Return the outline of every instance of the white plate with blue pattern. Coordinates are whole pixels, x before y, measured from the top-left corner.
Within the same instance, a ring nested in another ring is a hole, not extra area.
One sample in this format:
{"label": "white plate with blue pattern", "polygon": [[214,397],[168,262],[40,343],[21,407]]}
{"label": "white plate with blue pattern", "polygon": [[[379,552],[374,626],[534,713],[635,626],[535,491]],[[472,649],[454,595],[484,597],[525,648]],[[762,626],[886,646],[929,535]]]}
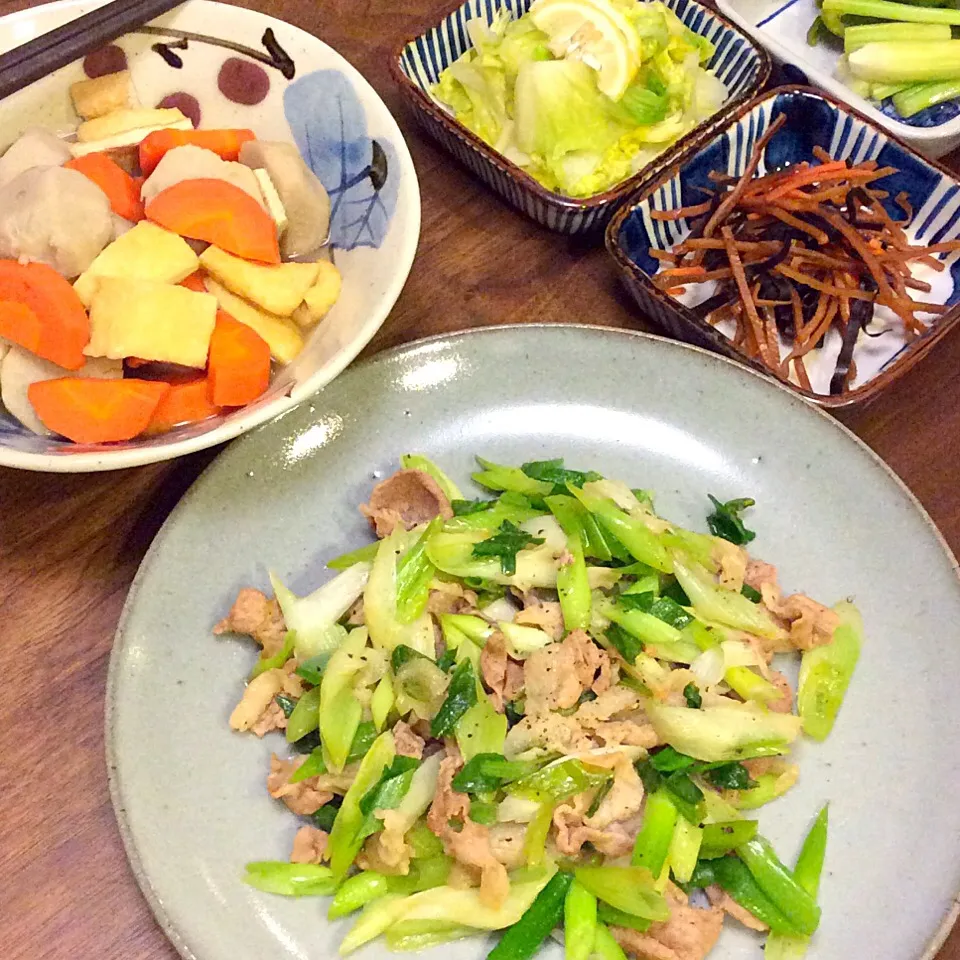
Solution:
{"label": "white plate with blue pattern", "polygon": [[[123,468],[172,458],[229,440],[294,406],[339,374],[377,332],[398,297],[412,265],[420,230],[420,199],[416,173],[402,134],[382,100],[354,67],[321,40],[293,26],[258,12],[207,0],[190,0],[151,23],[162,35],[133,32],[118,39],[109,50],[65,67],[0,102],[0,151],[27,127],[37,125],[65,135],[78,125],[67,89],[72,82],[102,71],[104,57],[118,69],[127,63],[140,104],[151,107],[169,99],[199,114],[202,127],[250,127],[262,139],[293,141],[332,197],[331,236],[335,261],[344,278],[339,302],[313,332],[295,360],[277,373],[267,394],[245,408],[158,436],[124,443],[82,446],[29,432],[0,408],[0,466],[57,472],[84,472]],[[0,52],[10,49],[100,6],[98,0],[64,0],[0,18]],[[239,98],[225,78],[238,70],[259,73]],[[187,46],[176,31],[188,31]]]}

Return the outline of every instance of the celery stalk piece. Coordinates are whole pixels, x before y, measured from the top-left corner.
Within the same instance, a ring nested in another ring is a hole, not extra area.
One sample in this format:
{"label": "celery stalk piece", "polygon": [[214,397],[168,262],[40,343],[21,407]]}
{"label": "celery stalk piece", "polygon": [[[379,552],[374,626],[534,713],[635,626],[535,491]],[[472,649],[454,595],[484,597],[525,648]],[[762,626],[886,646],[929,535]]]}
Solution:
{"label": "celery stalk piece", "polygon": [[845,34],[846,27],[842,19],[842,15],[834,11],[828,10],[824,10],[821,5],[821,12],[818,19],[829,32],[842,39]]}
{"label": "celery stalk piece", "polygon": [[510,890],[504,902],[497,908],[486,906],[481,900],[478,888],[459,889],[448,886],[437,887],[414,894],[408,898],[396,919],[413,920],[440,920],[462,924],[477,929],[501,929],[511,926],[521,918],[543,888],[556,873],[556,867],[546,864],[531,873],[529,877],[511,882]]}
{"label": "celery stalk piece", "polygon": [[541,803],[535,815],[528,825],[524,840],[524,849],[525,861],[529,867],[538,867],[544,862],[546,842],[552,822],[553,814],[556,803],[550,798]]}
{"label": "celery stalk piece", "polygon": [[426,473],[434,479],[449,501],[464,499],[458,487],[440,467],[423,454],[405,454],[400,457],[401,465],[404,469],[419,470]]}
{"label": "celery stalk piece", "polygon": [[626,955],[615,938],[614,938],[606,924],[598,923],[596,928],[593,948],[591,956],[600,960],[627,960]]}
{"label": "celery stalk piece", "polygon": [[933,23],[955,25],[960,25],[960,9],[933,7],[894,2],[890,0],[823,0],[822,9],[823,13],[864,16],[882,20],[888,20],[915,23]]}
{"label": "celery stalk piece", "polygon": [[578,882],[574,880],[567,892],[564,904],[564,936],[565,960],[587,960],[592,952],[596,933],[597,921],[597,898]]}
{"label": "celery stalk piece", "polygon": [[333,893],[337,882],[330,868],[314,864],[299,864],[280,861],[259,861],[246,864],[245,882],[261,891],[293,897],[308,896],[325,896]]}
{"label": "celery stalk piece", "polygon": [[[481,617],[465,614],[441,614],[439,618],[445,637],[447,629],[451,627],[466,635],[471,640],[481,647],[485,644],[490,635],[494,632],[494,627]],[[453,648],[457,647],[457,643],[451,644],[448,639],[447,646]]]}
{"label": "celery stalk piece", "polygon": [[742,595],[718,586],[701,566],[674,559],[674,572],[683,589],[690,599],[694,609],[702,618],[771,639],[779,638],[782,632],[761,605],[754,603]]}
{"label": "celery stalk piece", "polygon": [[705,824],[702,830],[699,857],[703,859],[714,859],[728,854],[738,846],[753,838],[757,834],[758,822],[754,820],[731,820]]}
{"label": "celery stalk piece", "polygon": [[370,706],[373,722],[378,732],[382,732],[391,709],[395,706],[395,697],[391,678],[387,673],[380,680],[371,699]]}
{"label": "celery stalk piece", "polygon": [[695,709],[666,705],[649,699],[643,705],[648,717],[660,737],[680,752],[703,761],[737,761],[754,757],[783,754],[800,733],[801,721],[797,716],[767,712],[747,704],[733,704],[726,706]]}
{"label": "celery stalk piece", "polygon": [[[391,651],[402,643],[432,659],[435,654],[432,620],[429,614],[423,613],[410,623],[401,622],[397,611],[398,591],[398,560],[419,536],[416,532],[406,532],[399,526],[391,535],[381,541],[364,590],[364,616],[374,647]],[[425,551],[429,554],[429,543]]]}
{"label": "celery stalk piece", "polygon": [[683,636],[681,631],[655,616],[640,610],[626,610],[609,601],[602,604],[600,608],[601,614],[616,623],[645,644],[663,644],[667,645],[683,642]]}
{"label": "celery stalk piece", "polygon": [[333,875],[339,880],[344,877],[361,847],[363,839],[360,835],[365,816],[360,807],[360,802],[366,794],[379,780],[383,771],[394,759],[395,747],[392,732],[386,731],[378,737],[360,763],[356,776],[346,794],[329,836],[327,851]]}
{"label": "celery stalk piece", "polygon": [[[706,825],[739,822],[741,818],[739,811],[720,795],[718,791],[707,785],[701,780],[699,784],[704,796],[704,805],[706,813],[704,822]],[[755,834],[755,830],[747,836],[739,837],[738,843],[750,838]],[[705,837],[704,844],[709,840]],[[700,854],[702,859],[705,854]]]}
{"label": "celery stalk piece", "polygon": [[863,640],[862,619],[856,607],[848,603],[840,603],[834,608],[842,619],[834,634],[832,642],[805,652],[802,657],[797,696],[798,709],[805,733],[819,741],[823,741],[832,729],[858,661]]}
{"label": "celery stalk piece", "polygon": [[400,920],[385,931],[385,941],[389,950],[397,952],[418,951],[475,935],[477,931],[464,925],[442,921],[434,921]]}
{"label": "celery stalk piece", "polygon": [[871,42],[898,41],[912,40],[919,41],[928,41],[951,40],[951,32],[948,24],[916,24],[893,22],[862,24],[847,27],[844,33],[844,51],[848,54]]}
{"label": "celery stalk piece", "polygon": [[332,652],[342,640],[343,632],[337,623],[363,593],[371,572],[371,565],[367,563],[357,563],[340,573],[308,596],[300,598],[296,596],[271,572],[270,579],[287,628],[296,633],[295,648],[298,659],[305,660],[319,654]]}
{"label": "celery stalk piece", "polygon": [[449,682],[447,675],[431,660],[420,655],[403,663],[396,671],[393,682],[396,708],[401,718],[412,710],[419,719],[432,719],[442,704]]}
{"label": "celery stalk piece", "polygon": [[412,897],[393,894],[388,894],[370,903],[364,908],[352,927],[340,943],[339,952],[341,956],[347,955],[383,933],[403,916]]}
{"label": "celery stalk piece", "polygon": [[320,688],[318,723],[326,757],[333,772],[341,772],[346,763],[351,744],[361,721],[363,709],[354,692],[354,682],[358,674],[364,667],[364,662],[359,655],[366,646],[367,632],[364,628],[355,628],[331,658],[324,673]]}
{"label": "celery stalk piece", "polygon": [[601,496],[591,491],[570,486],[570,491],[597,520],[601,526],[621,543],[635,559],[667,574],[672,571],[672,564],[666,548],[658,536],[650,530],[642,520],[623,510],[610,498]]}
{"label": "celery stalk piece", "polygon": [[689,882],[697,863],[704,833],[701,827],[691,823],[684,817],[678,817],[675,824],[670,844],[668,858],[671,871],[676,880],[683,884]]}
{"label": "celery stalk piece", "polygon": [[666,920],[669,916],[669,908],[663,895],[656,890],[653,874],[646,867],[633,865],[628,867],[615,866],[577,867],[574,871],[575,879],[597,898],[629,914],[654,921]]}
{"label": "celery stalk piece", "polygon": [[782,691],[773,684],[748,667],[744,666],[729,667],[725,672],[724,679],[728,686],[739,696],[744,700],[752,700],[765,704],[778,700],[783,696]]}
{"label": "celery stalk piece", "polygon": [[661,788],[647,798],[642,826],[637,836],[631,860],[633,865],[647,868],[653,876],[659,876],[668,857],[675,827],[678,820],[678,812],[667,791]]}
{"label": "celery stalk piece", "polygon": [[762,774],[755,778],[756,786],[749,789],[738,791],[731,803],[737,810],[749,810],[756,809],[771,802],[784,794],[796,784],[799,776],[799,767],[794,764],[788,764],[781,772]]}
{"label": "celery stalk piece", "polygon": [[475,577],[500,583],[528,587],[556,587],[557,567],[555,555],[546,545],[520,550],[516,556],[516,572],[511,575],[504,574],[498,558],[478,558],[473,555],[473,549],[476,544],[488,538],[489,531],[468,529],[452,531],[446,529],[432,537],[427,547],[427,553],[432,563],[440,570],[449,575],[460,578]]}
{"label": "celery stalk piece", "polygon": [[[870,42],[847,55],[847,61],[851,74],[860,80],[889,83],[907,82],[913,83],[954,80],[960,79],[960,40],[926,41],[900,41]],[[955,12],[960,16],[960,11],[942,11]]]}
{"label": "celery stalk piece", "polygon": [[374,900],[386,895],[389,891],[387,876],[367,869],[345,880],[336,892],[328,909],[328,918],[334,920],[352,913]]}
{"label": "celery stalk piece", "polygon": [[486,694],[478,692],[477,702],[466,711],[456,725],[455,734],[464,761],[468,761],[474,756],[481,753],[502,753],[507,730],[507,717],[495,710]]}
{"label": "celery stalk piece", "polygon": [[570,556],[569,562],[560,566],[557,575],[557,587],[565,628],[569,631],[587,628],[591,621],[591,611],[592,599],[583,546],[579,532],[567,533],[567,551]]}
{"label": "celery stalk piece", "polygon": [[340,555],[327,562],[327,568],[342,571],[362,562],[372,564],[379,546],[379,541],[375,541],[356,549]]}
{"label": "celery stalk piece", "polygon": [[955,79],[922,84],[910,85],[889,95],[893,96],[893,103],[899,115],[906,118],[912,116],[929,107],[946,101],[960,98],[960,79]]}
{"label": "celery stalk piece", "polygon": [[286,738],[291,744],[317,729],[319,722],[319,709],[321,692],[320,688],[316,687],[305,692],[299,699],[288,720],[286,731]]}
{"label": "celery stalk piece", "polygon": [[552,493],[554,484],[543,481],[539,481],[527,476],[519,467],[512,467],[500,465],[477,457],[477,461],[484,470],[480,472],[472,474],[472,479],[481,485],[496,491],[508,491],[534,497],[542,497]]}
{"label": "celery stalk piece", "polygon": [[[435,753],[425,759],[413,773],[409,788],[393,812],[389,822],[389,831],[401,837],[407,834],[407,840],[414,849],[414,857],[425,863],[433,861],[442,856],[442,847],[425,825],[420,830],[417,825],[420,818],[429,808],[435,795],[442,753]],[[391,888],[390,892],[409,892]],[[440,882],[446,882],[444,877]]]}
{"label": "celery stalk piece", "polygon": [[552,763],[509,784],[506,789],[509,794],[517,794],[530,797],[541,802],[548,800],[559,802],[589,789],[601,786],[612,777],[611,770],[597,768],[589,769],[577,758],[569,757]]}
{"label": "celery stalk piece", "polygon": [[438,517],[428,524],[415,543],[400,556],[396,565],[396,615],[399,622],[406,625],[415,621],[424,613],[429,599],[430,585],[436,571],[426,554],[426,545],[432,535],[439,530],[441,524]]}
{"label": "celery stalk piece", "polygon": [[908,84],[871,84],[870,98],[876,101],[882,101],[916,85]]}
{"label": "celery stalk piece", "polygon": [[269,670],[280,668],[293,656],[296,643],[296,633],[289,629],[285,635],[283,647],[273,656],[267,657],[261,655],[250,674],[248,681],[252,680]]}

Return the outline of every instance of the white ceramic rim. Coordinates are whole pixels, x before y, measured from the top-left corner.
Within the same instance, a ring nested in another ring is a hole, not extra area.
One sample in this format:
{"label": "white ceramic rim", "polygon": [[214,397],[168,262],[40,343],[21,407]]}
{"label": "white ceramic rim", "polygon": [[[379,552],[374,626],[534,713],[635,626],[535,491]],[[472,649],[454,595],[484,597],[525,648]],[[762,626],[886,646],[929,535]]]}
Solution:
{"label": "white ceramic rim", "polygon": [[857,94],[842,82],[797,56],[796,52],[788,49],[768,33],[762,31],[745,17],[727,0],[715,0],[720,11],[781,60],[799,68],[818,86],[864,113],[880,126],[901,138],[924,147],[935,147],[938,143],[960,135],[960,116],[934,127],[916,127],[890,117],[878,110],[871,102]]}
{"label": "white ceramic rim", "polygon": [[[344,57],[318,37],[301,28],[256,10],[251,10],[275,25],[283,23],[284,28],[300,32],[321,45],[340,61],[338,67],[356,88],[379,103],[385,112],[390,135],[396,148],[401,171],[401,189],[410,190],[411,227],[405,234],[396,262],[399,266],[393,282],[384,295],[382,307],[370,315],[358,330],[350,346],[344,349],[329,366],[295,386],[289,396],[279,397],[261,407],[199,435],[166,445],[112,451],[107,448],[97,451],[70,453],[55,456],[18,451],[0,446],[0,466],[37,472],[58,473],[84,473],[116,470],[166,461],[229,441],[293,408],[337,377],[366,346],[384,323],[400,295],[411,270],[419,242],[421,227],[421,196],[416,170],[404,137],[392,114],[380,96],[358,70]],[[0,18],[4,23],[35,17],[37,8],[29,8]],[[59,9],[91,6],[89,0],[60,0],[56,5]],[[227,9],[231,5],[215,0],[193,0]],[[101,5],[109,0],[98,0],[93,6]]]}
{"label": "white ceramic rim", "polygon": [[[704,355],[741,373],[765,382],[801,403],[860,448],[897,486],[933,533],[956,577],[960,582],[960,565],[946,540],[922,504],[896,472],[870,447],[847,427],[819,407],[797,394],[775,379],[707,349],[648,332],[584,324],[555,324],[533,323],[496,325],[434,335],[390,348],[365,361],[364,366],[455,337],[470,337],[517,329],[552,329],[558,326],[578,329],[615,337],[621,336],[666,343],[676,348]],[[117,757],[112,734],[115,692],[118,681],[118,654],[121,638],[132,609],[134,595],[160,541],[163,530],[176,512],[178,504],[164,522],[143,558],[129,589],[115,634],[109,661],[104,713],[104,737],[109,791],[123,845],[134,877],[159,926],[184,960],[204,960],[189,948],[165,909],[140,860],[123,804],[116,769]],[[952,905],[916,960],[936,960],[936,956],[960,916],[960,889],[954,895]],[[193,483],[197,483],[217,464],[215,459]]]}

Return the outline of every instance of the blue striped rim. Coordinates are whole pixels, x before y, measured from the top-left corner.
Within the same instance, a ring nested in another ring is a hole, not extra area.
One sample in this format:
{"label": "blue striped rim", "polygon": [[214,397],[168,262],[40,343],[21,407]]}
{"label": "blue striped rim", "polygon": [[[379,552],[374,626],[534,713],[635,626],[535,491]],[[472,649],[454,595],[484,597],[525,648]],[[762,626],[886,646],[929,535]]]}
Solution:
{"label": "blue striped rim", "polygon": [[[526,13],[533,0],[468,0],[437,25],[408,44],[401,53],[400,64],[403,73],[427,95],[443,71],[471,46],[466,26],[469,20],[479,18],[489,24],[502,8],[517,16]],[[711,11],[694,0],[666,0],[666,5],[671,8],[685,25],[713,42],[716,48],[710,67],[727,88],[731,101],[747,93],[761,66],[760,56],[743,35],[728,26]]]}

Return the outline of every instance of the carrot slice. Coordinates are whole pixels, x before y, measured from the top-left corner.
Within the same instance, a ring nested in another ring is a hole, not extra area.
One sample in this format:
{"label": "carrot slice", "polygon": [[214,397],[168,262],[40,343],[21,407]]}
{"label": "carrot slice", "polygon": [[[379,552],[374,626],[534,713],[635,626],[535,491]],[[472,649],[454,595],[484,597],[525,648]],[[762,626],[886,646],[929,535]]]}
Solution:
{"label": "carrot slice", "polygon": [[225,160],[236,161],[241,147],[245,142],[255,139],[254,132],[248,129],[180,130],[167,129],[151,132],[139,145],[139,160],[141,169],[144,175],[150,175],[168,150],[185,145],[193,145],[210,150]]}
{"label": "carrot slice", "polygon": [[204,293],[208,292],[203,280],[203,275],[201,271],[197,270],[180,282],[180,285],[195,292]]}
{"label": "carrot slice", "polygon": [[106,195],[114,213],[128,220],[136,222],[143,219],[143,206],[140,196],[140,183],[104,153],[91,153],[66,162],[65,166],[81,173],[98,186]]}
{"label": "carrot slice", "polygon": [[170,386],[164,382],[132,379],[105,380],[89,378],[69,377],[32,383],[28,388],[28,398],[42,423],[51,430],[79,443],[98,443],[128,440],[143,432]]}
{"label": "carrot slice", "polygon": [[155,434],[165,432],[177,426],[200,422],[215,416],[221,412],[221,408],[213,403],[209,398],[210,385],[206,376],[170,385],[169,391],[164,394],[154,412],[146,428],[146,434]]}
{"label": "carrot slice", "polygon": [[251,327],[238,321],[221,309],[217,314],[215,329],[211,337],[208,360],[208,371],[211,401],[218,406],[241,406],[254,400],[268,388],[270,375],[270,347]]}
{"label": "carrot slice", "polygon": [[37,355],[69,370],[79,369],[85,361],[83,350],[90,338],[89,318],[77,294],[70,283],[52,268],[42,263],[21,264],[11,260],[0,260],[0,300],[23,305],[35,316],[35,324],[24,311],[5,310],[0,313],[0,336],[5,337]]}
{"label": "carrot slice", "polygon": [[30,307],[23,303],[9,300],[0,300],[0,334],[28,350],[35,353],[42,334],[42,325],[36,313]]}
{"label": "carrot slice", "polygon": [[162,191],[147,204],[146,215],[148,219],[184,237],[207,241],[241,258],[275,264],[280,262],[276,224],[259,203],[238,187],[219,179],[197,179],[182,181]]}

